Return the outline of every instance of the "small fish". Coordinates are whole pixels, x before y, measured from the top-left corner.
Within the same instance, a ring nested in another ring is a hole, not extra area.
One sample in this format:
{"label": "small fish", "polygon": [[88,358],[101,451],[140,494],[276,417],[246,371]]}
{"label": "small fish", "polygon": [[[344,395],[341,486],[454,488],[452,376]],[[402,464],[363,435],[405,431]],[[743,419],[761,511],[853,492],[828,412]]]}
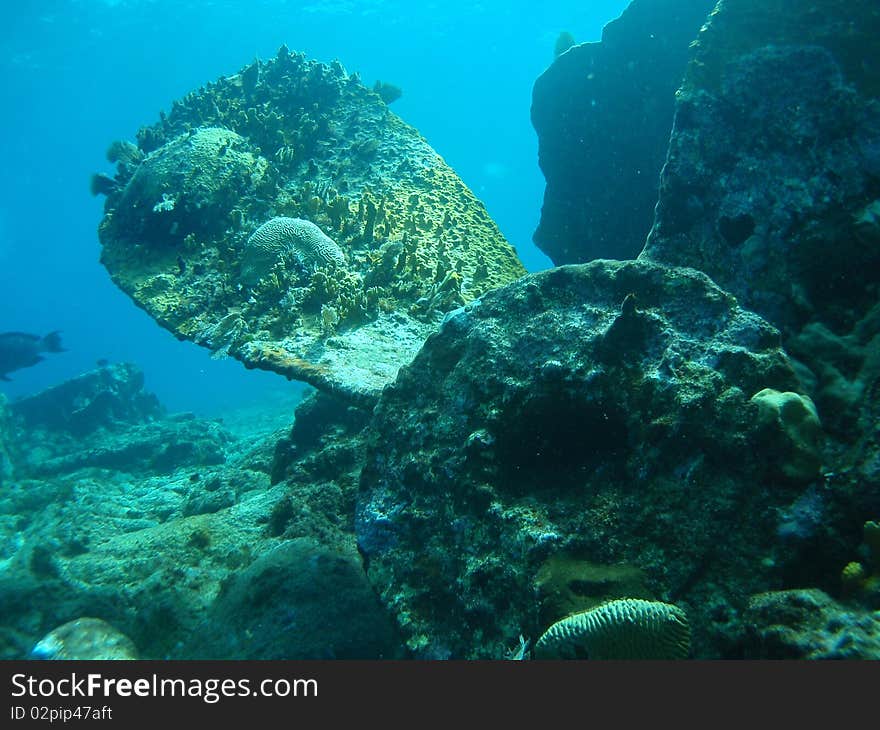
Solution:
{"label": "small fish", "polygon": [[60,334],[57,330],[42,337],[24,332],[12,332],[0,333],[0,380],[9,381],[7,374],[17,370],[35,365],[44,359],[40,353],[47,352],[62,352],[67,351],[61,346]]}

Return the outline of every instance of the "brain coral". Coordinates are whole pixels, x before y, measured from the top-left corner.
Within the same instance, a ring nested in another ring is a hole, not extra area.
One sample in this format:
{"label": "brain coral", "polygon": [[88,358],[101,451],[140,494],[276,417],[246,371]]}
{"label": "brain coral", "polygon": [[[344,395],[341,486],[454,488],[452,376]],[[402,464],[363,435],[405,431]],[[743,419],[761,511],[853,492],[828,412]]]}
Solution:
{"label": "brain coral", "polygon": [[245,139],[231,130],[220,127],[202,127],[177,136],[145,157],[122,192],[115,235],[124,236],[134,234],[143,242],[158,246],[191,233],[208,233],[221,231],[225,227],[231,205],[244,191],[263,181],[269,163],[253,151]]}
{"label": "brain coral", "polygon": [[275,264],[286,256],[293,255],[304,267],[311,268],[318,266],[343,266],[345,262],[344,254],[337,244],[316,225],[306,219],[279,216],[272,218],[259,227],[249,238],[243,251],[242,270],[242,280],[249,284],[255,284],[267,274]]}
{"label": "brain coral", "polygon": [[535,647],[535,658],[642,659],[670,659],[687,658],[690,646],[690,631],[686,614],[677,606],[661,602],[627,598],[610,601],[595,608],[571,615],[553,624],[537,641]]}

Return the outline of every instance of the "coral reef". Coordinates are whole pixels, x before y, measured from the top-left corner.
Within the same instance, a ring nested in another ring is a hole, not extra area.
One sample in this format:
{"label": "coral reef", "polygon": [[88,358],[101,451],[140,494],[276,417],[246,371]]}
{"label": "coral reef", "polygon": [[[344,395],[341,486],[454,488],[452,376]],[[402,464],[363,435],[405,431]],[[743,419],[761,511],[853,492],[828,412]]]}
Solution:
{"label": "coral reef", "polygon": [[540,222],[533,240],[557,265],[584,262],[597,258],[633,258],[642,249],[653,219],[659,173],[665,159],[674,108],[674,94],[684,74],[690,43],[716,1],[712,0],[633,0],[620,17],[605,26],[601,42],[576,45],[570,34],[562,33],[557,41],[555,62],[535,81],[530,115],[539,141],[539,163],[547,182]]}
{"label": "coral reef", "polygon": [[[114,281],[161,324],[179,336],[240,359],[246,366],[271,370],[369,405],[402,364],[409,361],[446,312],[526,273],[515,253],[473,194],[415,130],[390,112],[384,100],[336,63],[321,64],[282,47],[274,59],[254,62],[235,75],[219,79],[173,103],[171,111],[137,133],[137,146],[114,145],[115,185],[101,184],[96,191],[108,193],[100,229],[101,258]],[[345,266],[312,268],[309,261],[267,260],[253,267],[261,226],[272,220],[307,220],[336,244],[323,249],[335,265],[345,256]]]}
{"label": "coral reef", "polygon": [[576,658],[597,660],[610,659],[686,659],[690,650],[690,630],[685,612],[676,606],[661,602],[627,598],[608,602],[590,610],[568,616],[549,627],[535,643],[534,654],[536,659]]}
{"label": "coral reef", "polygon": [[533,638],[537,657],[878,658],[880,592],[880,99],[880,8],[875,1],[727,0],[721,3],[636,0],[598,43],[566,46],[535,86],[533,112],[548,186],[538,240],[557,262],[633,255],[654,220],[643,254],[633,261],[600,260],[528,275],[477,199],[423,139],[387,109],[398,90],[380,82],[370,90],[338,63],[319,64],[286,49],[187,95],[132,141],[114,141],[106,155],[116,172],[93,178],[93,191],[107,196],[100,232],[103,262],[117,284],[174,335],[318,387],[273,425],[243,428],[163,410],[132,365],[108,365],[13,405],[0,398],[0,658],[86,656],[115,647],[148,658],[526,658]]}
{"label": "coral reef", "polygon": [[[355,527],[371,580],[398,621],[409,648],[420,657],[500,658],[521,634],[533,637],[558,618],[543,604],[565,605],[535,586],[548,584],[548,574],[575,560],[608,566],[626,565],[641,572],[642,596],[681,604],[691,618],[696,656],[724,656],[748,594],[775,586],[779,556],[793,552],[778,536],[777,511],[796,499],[802,487],[779,476],[790,455],[787,443],[766,439],[753,395],[767,387],[797,393],[800,385],[790,362],[780,348],[778,332],[696,271],[642,263],[602,261],[535,274],[490,293],[453,314],[384,392],[374,412]],[[600,597],[606,588],[583,581],[578,589]]]}

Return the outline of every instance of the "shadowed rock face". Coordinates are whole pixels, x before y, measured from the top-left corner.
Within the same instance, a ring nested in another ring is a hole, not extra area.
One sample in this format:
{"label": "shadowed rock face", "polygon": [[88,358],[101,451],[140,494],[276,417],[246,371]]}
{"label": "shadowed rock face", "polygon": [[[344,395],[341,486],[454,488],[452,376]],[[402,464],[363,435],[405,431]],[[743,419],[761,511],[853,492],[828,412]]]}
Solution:
{"label": "shadowed rock face", "polygon": [[[499,658],[523,636],[536,637],[556,619],[534,587],[554,583],[552,573],[589,560],[588,575],[603,575],[594,565],[630,565],[645,572],[652,597],[683,605],[692,619],[697,655],[714,657],[724,652],[712,611],[727,615],[751,593],[772,584],[778,507],[791,501],[803,486],[777,478],[788,451],[773,434],[762,433],[758,406],[748,399],[766,386],[797,391],[798,382],[778,342],[778,332],[696,271],[636,262],[600,261],[534,274],[485,296],[452,315],[385,392],[375,408],[355,527],[370,577],[418,657]],[[606,579],[583,579],[576,590],[581,600],[597,602],[607,593]]]}
{"label": "shadowed rock face", "polygon": [[652,222],[659,174],[665,157],[674,110],[674,93],[683,78],[690,44],[714,4],[714,0],[634,0],[620,18],[606,25],[601,42],[576,45],[558,57],[534,84],[531,118],[539,139],[539,163],[547,181],[540,224],[534,235],[535,242],[557,265],[584,262],[597,258],[634,258],[641,250]]}
{"label": "shadowed rock face", "polygon": [[[390,112],[382,99],[336,62],[325,66],[282,48],[275,59],[256,63],[187,95],[155,124],[138,131],[138,146],[115,144],[110,155],[118,164],[99,230],[103,262],[116,283],[161,324],[178,336],[240,359],[247,367],[269,369],[368,405],[414,354],[445,313],[526,272],[483,206],[417,131]],[[303,220],[334,246],[332,261],[305,255],[287,240],[267,249],[278,254],[253,265],[252,235],[271,220]]]}
{"label": "shadowed rock face", "polygon": [[880,68],[848,68],[859,51],[867,64],[880,53],[878,37],[850,38],[846,54],[837,48],[840,14],[861,26],[867,13],[880,23],[876,2],[821,3],[825,13],[801,13],[800,3],[760,3],[743,0],[724,4],[712,16],[695,45],[695,55],[678,98],[668,160],[662,177],[657,217],[643,256],[668,263],[700,268],[751,307],[787,330],[817,315],[825,321],[847,319],[841,309],[864,310],[863,295],[878,271],[880,251],[864,238],[871,235],[870,215],[864,210],[880,193],[880,108],[872,92],[880,81]]}
{"label": "shadowed rock face", "polygon": [[[824,424],[850,444],[862,438],[873,421],[880,371],[875,353],[880,332],[880,82],[880,6],[869,0],[844,3],[831,0],[804,5],[793,0],[734,0],[718,5],[694,45],[694,55],[678,98],[667,163],[663,171],[654,225],[641,258],[699,269],[782,330],[784,346],[808,368],[811,393]],[[878,473],[865,459],[874,484]]]}

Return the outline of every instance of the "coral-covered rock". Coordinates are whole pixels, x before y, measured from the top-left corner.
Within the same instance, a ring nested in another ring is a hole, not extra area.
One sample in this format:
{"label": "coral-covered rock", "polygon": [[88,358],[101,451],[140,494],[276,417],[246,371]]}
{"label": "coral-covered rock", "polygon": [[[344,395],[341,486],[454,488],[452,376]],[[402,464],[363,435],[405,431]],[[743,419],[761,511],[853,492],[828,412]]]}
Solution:
{"label": "coral-covered rock", "polygon": [[[698,36],[677,103],[667,162],[663,170],[654,225],[641,258],[699,269],[781,330],[783,345],[795,361],[806,394],[814,403],[827,439],[823,456],[824,488],[805,493],[787,509],[782,531],[792,539],[814,543],[796,565],[790,560],[789,585],[837,589],[838,571],[859,544],[859,526],[880,513],[880,444],[876,427],[880,413],[880,235],[876,214],[880,187],[880,7],[874,0],[821,0],[805,5],[795,0],[732,0],[719,4]],[[821,513],[821,528],[812,526]]]}
{"label": "coral-covered rock", "polygon": [[771,436],[779,439],[785,444],[781,447],[788,452],[789,456],[781,465],[781,474],[792,480],[807,483],[817,480],[822,462],[822,452],[823,436],[821,424],[814,405],[809,397],[791,392],[781,393],[770,388],[757,392],[751,399],[758,407],[760,420]]}
{"label": "coral-covered rock", "polygon": [[748,657],[754,659],[880,659],[880,611],[870,611],[840,604],[821,591],[812,589],[764,592],[751,598],[745,616],[745,624],[747,628]]}
{"label": "coral-covered rock", "polygon": [[634,258],[641,250],[652,224],[660,169],[665,159],[674,110],[674,94],[684,76],[689,46],[716,0],[633,0],[621,16],[604,27],[601,42],[576,45],[563,52],[535,82],[530,116],[539,140],[539,162],[547,182],[540,223],[533,240],[557,265],[584,262],[597,258]]}
{"label": "coral-covered rock", "polygon": [[856,214],[880,184],[880,104],[861,97],[845,78],[832,53],[818,46],[765,46],[727,61],[717,86],[705,88],[690,81],[680,93],[668,162],[664,171],[655,224],[644,255],[667,263],[700,268],[774,323],[791,330],[814,318],[828,322],[839,319],[853,326],[851,308],[864,311],[880,260],[876,247],[865,246],[856,234]]}
{"label": "coral-covered rock", "polygon": [[262,186],[271,185],[268,161],[257,153],[243,137],[224,127],[200,127],[179,135],[139,160],[121,193],[113,218],[108,221],[107,236],[127,242],[133,254],[142,248],[172,246],[180,246],[188,235],[207,236],[221,233],[230,224],[233,208],[242,197],[254,195]]}
{"label": "coral-covered rock", "polygon": [[[138,132],[139,155],[128,154],[117,166],[116,189],[110,190],[99,230],[103,262],[116,283],[161,324],[183,338],[239,358],[247,366],[271,370],[364,403],[372,403],[403,362],[408,362],[445,313],[526,273],[518,258],[480,202],[417,131],[391,113],[382,98],[335,62],[327,66],[282,48],[274,59],[257,62],[176,101],[159,122]],[[263,240],[258,232],[269,220],[304,220],[333,242],[329,257],[288,256],[254,262],[254,243]]]}
{"label": "coral-covered rock", "polygon": [[[697,271],[636,262],[599,261],[535,274],[489,294],[453,314],[384,393],[374,413],[370,446],[362,475],[356,529],[371,579],[397,618],[410,648],[422,657],[501,657],[522,635],[534,637],[558,616],[545,611],[535,584],[550,585],[555,565],[571,573],[572,559],[605,565],[625,564],[642,571],[651,598],[674,601],[689,612],[697,656],[718,656],[724,651],[720,637],[748,594],[771,587],[775,551],[780,550],[775,509],[790,502],[798,492],[776,476],[788,450],[762,438],[759,407],[749,398],[766,387],[797,392],[799,383],[779,344],[778,332]],[[610,586],[584,579],[577,585],[585,598],[602,596]]]}

